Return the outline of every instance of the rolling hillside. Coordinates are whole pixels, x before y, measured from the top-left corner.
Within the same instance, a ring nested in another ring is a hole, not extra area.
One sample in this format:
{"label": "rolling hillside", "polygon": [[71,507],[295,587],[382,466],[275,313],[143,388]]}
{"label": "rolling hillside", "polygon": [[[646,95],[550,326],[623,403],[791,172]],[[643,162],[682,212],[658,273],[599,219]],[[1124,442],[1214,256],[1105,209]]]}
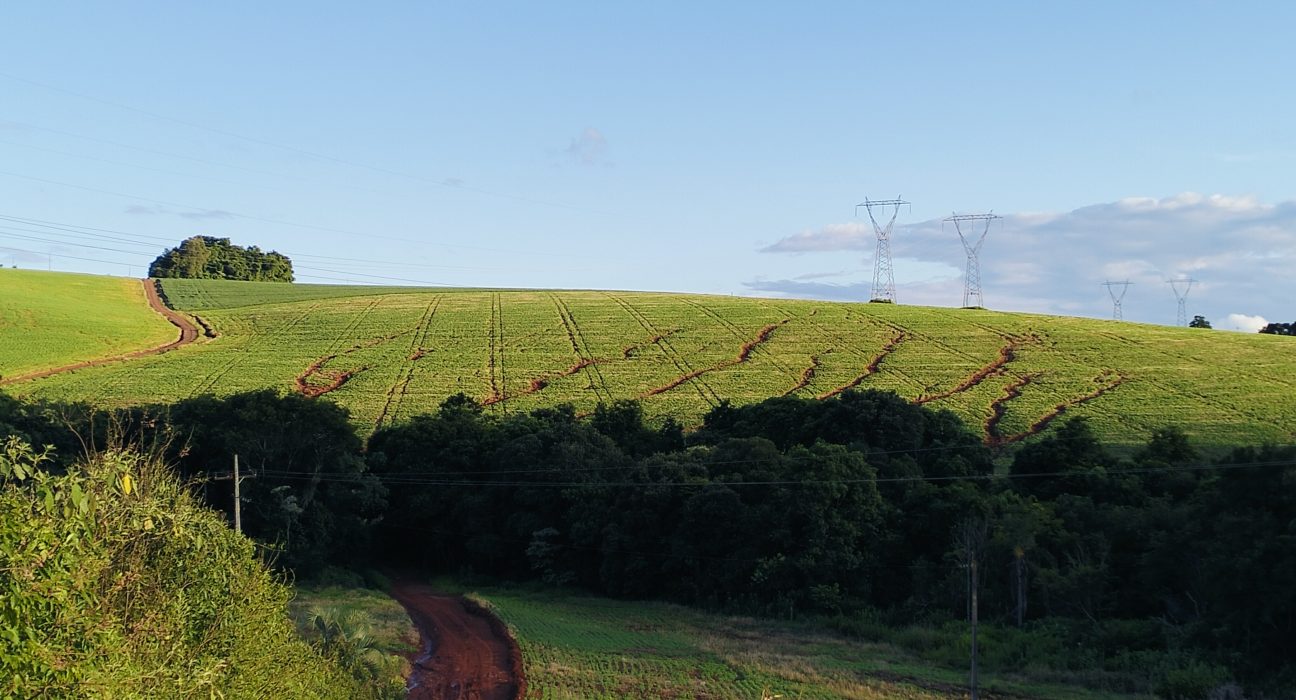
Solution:
{"label": "rolling hillside", "polygon": [[177,329],[147,305],[140,280],[115,277],[20,270],[0,268],[0,382],[7,378],[14,379],[33,372],[139,351],[175,341]]}
{"label": "rolling hillside", "polygon": [[[1288,338],[977,310],[632,292],[396,288],[169,280],[162,282],[169,303],[202,319],[218,336],[160,355],[10,385],[12,395],[126,404],[269,387],[329,398],[351,409],[356,424],[368,431],[434,408],[446,397],[461,391],[501,413],[571,402],[582,413],[616,399],[640,399],[650,417],[672,415],[690,425],[723,399],[743,404],[774,396],[828,397],[852,387],[885,389],[935,408],[949,408],[982,431],[989,444],[1010,444],[1049,428],[1058,415],[1086,415],[1113,444],[1140,441],[1155,427],[1178,423],[1202,445],[1296,441],[1296,345]],[[57,315],[31,314],[22,345],[37,348],[62,342],[83,319],[67,312]],[[54,276],[38,303],[75,308],[77,276]],[[26,356],[11,349],[0,352],[0,373],[11,374],[14,364],[59,363],[54,355]],[[144,317],[153,312],[123,295],[118,304]],[[122,323],[122,335],[144,337],[145,330]],[[10,277],[0,276],[0,291],[9,298]]]}

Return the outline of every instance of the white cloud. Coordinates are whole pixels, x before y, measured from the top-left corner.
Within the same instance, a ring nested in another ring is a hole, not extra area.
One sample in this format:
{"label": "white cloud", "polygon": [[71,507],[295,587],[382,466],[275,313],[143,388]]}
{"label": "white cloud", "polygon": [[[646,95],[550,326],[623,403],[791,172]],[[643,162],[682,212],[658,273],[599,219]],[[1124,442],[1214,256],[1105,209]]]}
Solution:
{"label": "white cloud", "polygon": [[1249,332],[1257,332],[1270,323],[1263,316],[1232,313],[1228,315],[1226,329],[1231,329]]}
{"label": "white cloud", "polygon": [[[1125,319],[1162,323],[1174,323],[1177,302],[1166,280],[1189,276],[1199,281],[1188,296],[1187,312],[1220,319],[1242,305],[1271,317],[1291,313],[1291,299],[1296,299],[1296,276],[1289,274],[1296,261],[1296,200],[1269,204],[1250,196],[1204,195],[1190,192],[1164,198],[1133,197],[1059,213],[1008,214],[991,228],[979,260],[986,304],[993,308],[1111,317],[1111,301],[1101,283],[1108,281],[1133,281],[1123,303]],[[943,264],[961,270],[965,256],[955,231],[938,219],[908,224],[897,223],[892,245],[898,280],[909,261]],[[857,221],[804,230],[762,248],[764,252],[814,255],[840,251],[872,251],[876,242],[870,227]],[[855,279],[829,287],[764,280],[752,283],[753,288],[792,294],[868,299],[870,259]],[[897,290],[901,303],[934,303],[951,306],[961,303],[961,281],[936,280]]]}

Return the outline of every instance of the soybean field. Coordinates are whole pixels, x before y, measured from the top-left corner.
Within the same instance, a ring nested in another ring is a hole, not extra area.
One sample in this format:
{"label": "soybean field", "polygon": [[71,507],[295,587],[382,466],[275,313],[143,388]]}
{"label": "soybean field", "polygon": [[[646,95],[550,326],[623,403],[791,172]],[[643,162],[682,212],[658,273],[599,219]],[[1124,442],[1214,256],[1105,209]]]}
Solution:
{"label": "soybean field", "polygon": [[[696,426],[707,411],[725,401],[742,404],[779,396],[826,398],[853,388],[891,390],[911,401],[955,412],[993,445],[1012,445],[1049,429],[1063,416],[1084,415],[1111,444],[1142,442],[1155,428],[1178,424],[1201,446],[1296,441],[1296,343],[1292,338],[970,309],[637,292],[409,288],[260,283],[201,280],[165,280],[160,284],[170,305],[198,320],[210,336],[162,354],[10,384],[5,390],[19,396],[125,405],[268,388],[326,398],[347,407],[363,433],[433,410],[450,395],[462,393],[501,414],[567,403],[586,414],[600,403],[637,399],[649,416]],[[57,345],[84,318],[69,312],[21,327],[24,345]],[[52,356],[5,353],[0,343],[0,375],[41,362],[58,363]],[[124,294],[117,313],[147,317],[152,311]],[[145,344],[160,322],[121,328]],[[59,297],[56,284],[44,294]]]}

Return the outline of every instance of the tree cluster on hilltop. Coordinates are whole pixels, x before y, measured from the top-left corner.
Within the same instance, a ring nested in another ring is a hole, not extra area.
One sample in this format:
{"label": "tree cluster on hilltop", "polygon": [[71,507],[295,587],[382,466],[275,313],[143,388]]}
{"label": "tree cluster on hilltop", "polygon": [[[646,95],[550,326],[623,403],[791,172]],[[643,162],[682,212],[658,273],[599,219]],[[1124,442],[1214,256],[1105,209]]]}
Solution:
{"label": "tree cluster on hilltop", "polygon": [[291,259],[275,251],[263,252],[256,246],[244,247],[231,244],[230,239],[207,236],[193,236],[181,242],[179,246],[167,249],[150,264],[149,277],[160,278],[214,279],[254,281],[292,282],[294,278]]}
{"label": "tree cluster on hilltop", "polygon": [[1260,330],[1259,333],[1266,334],[1292,336],[1296,336],[1296,322],[1290,323],[1270,323]]}

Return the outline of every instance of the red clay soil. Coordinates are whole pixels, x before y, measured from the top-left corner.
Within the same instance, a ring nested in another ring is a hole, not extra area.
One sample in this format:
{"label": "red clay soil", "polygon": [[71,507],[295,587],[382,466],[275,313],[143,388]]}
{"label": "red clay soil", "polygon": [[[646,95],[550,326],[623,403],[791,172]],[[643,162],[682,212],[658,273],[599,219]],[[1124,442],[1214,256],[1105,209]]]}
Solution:
{"label": "red clay soil", "polygon": [[[1096,399],[1120,386],[1127,380],[1126,376],[1116,373],[1114,379],[1110,379],[1108,383],[1090,393],[1057,405],[1033,424],[1024,432],[1004,437],[995,436],[992,441],[988,435],[986,440],[991,447],[998,447],[1015,443],[1040,433],[1069,409]],[[1097,377],[1096,381],[1100,381],[1109,375]]]}
{"label": "red clay soil", "polygon": [[936,394],[919,397],[914,403],[921,405],[933,401],[946,398],[973,388],[985,380],[1004,372],[1007,364],[1015,360],[1019,341],[1012,340],[1000,349],[998,357],[993,361],[979,369],[952,389]]}
{"label": "red clay soil", "polygon": [[818,396],[820,400],[834,397],[850,389],[856,388],[869,376],[878,372],[883,361],[902,343],[909,337],[904,331],[898,331],[896,335],[884,345],[880,352],[871,360],[865,371],[850,382]]}
{"label": "red clay soil", "polygon": [[[821,365],[821,358],[817,355],[811,356],[811,365],[804,370],[797,384],[784,392],[783,396],[788,396],[806,387],[814,378],[817,370]],[[832,353],[831,349],[825,353]]]}
{"label": "red clay soil", "polygon": [[691,380],[696,379],[704,374],[735,366],[749,360],[753,352],[770,339],[774,331],[792,319],[785,319],[778,323],[768,325],[761,329],[754,340],[741,344],[739,353],[734,359],[724,361],[714,366],[692,371],[680,376],[661,386],[651,389],[639,397],[642,399],[658,395],[671,390]]}
{"label": "red clay soil", "polygon": [[0,378],[0,386],[23,381],[44,378],[65,372],[129,360],[159,354],[193,342],[198,338],[200,331],[187,317],[171,309],[164,304],[158,292],[155,279],[141,279],[147,300],[150,306],[180,330],[180,337],[176,340],[156,347],[107,358],[80,362],[40,371],[16,376]]}
{"label": "red clay soil", "polygon": [[422,585],[406,582],[393,583],[391,595],[404,606],[420,632],[420,653],[413,661],[413,669],[408,681],[408,699],[413,700],[519,700],[526,696],[526,683],[519,649],[503,624],[486,610],[463,597],[441,595]]}

